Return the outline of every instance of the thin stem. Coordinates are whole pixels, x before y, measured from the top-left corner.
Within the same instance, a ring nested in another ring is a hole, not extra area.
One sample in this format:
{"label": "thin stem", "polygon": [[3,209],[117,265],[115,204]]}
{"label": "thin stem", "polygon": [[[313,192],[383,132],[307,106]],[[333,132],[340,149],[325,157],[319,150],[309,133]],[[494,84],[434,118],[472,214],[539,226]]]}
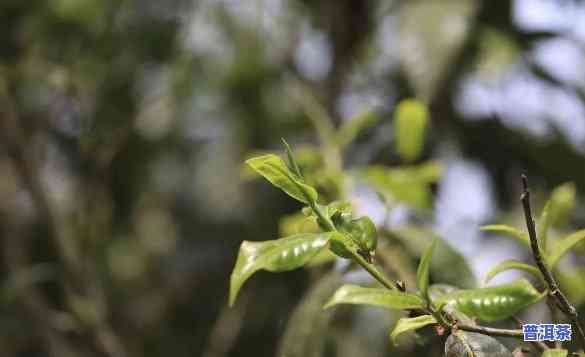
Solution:
{"label": "thin stem", "polygon": [[567,298],[559,288],[557,282],[543,259],[537,238],[534,221],[532,217],[530,202],[530,193],[528,187],[527,177],[522,174],[523,191],[521,197],[521,201],[523,205],[524,212],[533,255],[535,261],[544,278],[550,292],[549,293],[555,300],[559,308],[571,321],[577,330],[581,346],[585,349],[585,334],[582,326],[578,318],[578,314],[576,308],[571,304]]}
{"label": "thin stem", "polygon": [[[476,326],[463,324],[457,324],[457,328],[464,331],[480,333],[486,335],[500,337],[504,337],[523,338],[523,331],[519,329],[503,329],[480,326]],[[547,345],[536,340],[534,344],[541,350],[545,350],[549,349]]]}
{"label": "thin stem", "polygon": [[374,265],[367,262],[361,255],[357,253],[352,249],[350,249],[353,259],[356,262],[369,273],[375,279],[379,282],[385,287],[390,290],[396,290],[401,291],[399,284],[394,285],[388,278],[377,269]]}

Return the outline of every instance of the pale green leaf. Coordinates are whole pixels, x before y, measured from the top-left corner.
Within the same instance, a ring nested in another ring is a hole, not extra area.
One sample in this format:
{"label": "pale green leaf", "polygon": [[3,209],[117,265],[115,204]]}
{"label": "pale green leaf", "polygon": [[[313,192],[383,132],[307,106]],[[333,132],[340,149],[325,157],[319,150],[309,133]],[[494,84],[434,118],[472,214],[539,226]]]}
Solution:
{"label": "pale green leaf", "polygon": [[551,246],[549,255],[547,261],[548,264],[551,269],[554,268],[559,261],[568,251],[585,238],[585,229],[573,233],[564,238],[557,240],[553,246]]}
{"label": "pale green leaf", "polygon": [[241,245],[236,264],[232,272],[230,282],[230,295],[229,302],[231,306],[234,302],[241,287],[256,271],[265,270],[273,272],[277,272],[286,271],[301,267],[306,264],[320,252],[327,244],[330,238],[339,233],[332,232],[328,233],[301,234],[275,240],[260,242],[256,242],[244,241]]}
{"label": "pale green leaf", "polygon": [[530,248],[530,243],[528,235],[524,232],[514,227],[507,225],[487,225],[480,228],[483,231],[497,233],[507,237],[513,238],[524,245]]}
{"label": "pale green leaf", "polygon": [[537,237],[541,250],[546,252],[547,250],[548,233],[551,223],[552,223],[551,218],[551,214],[550,214],[552,203],[550,200],[545,206],[542,211],[537,224],[538,230]]}
{"label": "pale green leaf", "polygon": [[491,321],[506,319],[523,309],[539,301],[545,295],[540,293],[525,279],[519,279],[514,282],[497,286],[485,288],[460,290],[438,297],[435,302],[438,306],[451,305],[458,310],[471,317],[476,317],[482,320]]}
{"label": "pale green leaf", "polygon": [[379,306],[389,309],[406,309],[421,308],[425,306],[424,302],[419,296],[402,292],[380,288],[369,288],[353,285],[344,285],[336,291],[332,298],[325,304],[324,308],[328,308],[338,304],[348,304],[371,305]]}
{"label": "pale green leaf", "polygon": [[340,128],[337,134],[337,142],[342,148],[350,143],[364,130],[378,122],[382,118],[374,112],[369,110],[368,111],[364,111],[351,118],[349,121]]}
{"label": "pale green leaf", "polygon": [[252,158],[246,161],[247,164],[264,177],[275,186],[281,189],[292,197],[304,203],[316,202],[318,196],[316,190],[312,187],[307,185],[301,181],[300,177],[291,172],[283,160],[276,155],[269,154],[263,156]]}
{"label": "pale green leaf", "polygon": [[423,315],[418,317],[410,318],[402,318],[398,320],[394,328],[390,334],[390,338],[393,344],[396,344],[396,338],[401,334],[409,331],[416,330],[423,327],[428,325],[437,323],[436,319],[431,315]]}
{"label": "pale green leaf", "polygon": [[551,210],[550,215],[552,224],[557,225],[565,221],[570,212],[572,211],[575,205],[576,188],[574,183],[565,183],[555,188],[551,194],[550,203],[551,201]]}
{"label": "pale green leaf", "polygon": [[426,301],[430,301],[429,298],[428,288],[429,284],[429,268],[431,259],[435,245],[436,245],[437,239],[435,238],[428,247],[425,251],[421,258],[417,271],[417,287],[422,296]]}
{"label": "pale green leaf", "polygon": [[407,99],[400,102],[397,107],[394,115],[395,125],[395,137],[398,154],[407,162],[411,162],[417,159],[420,155],[424,145],[427,124],[429,119],[429,113],[425,104],[420,101],[413,99]]}
{"label": "pale green leaf", "polygon": [[544,351],[541,357],[567,357],[568,353],[568,350],[562,349],[549,349]]}
{"label": "pale green leaf", "polygon": [[488,272],[486,276],[485,281],[487,283],[494,277],[501,272],[509,270],[521,270],[529,273],[541,281],[543,281],[542,275],[538,268],[532,265],[514,260],[507,260],[497,264]]}

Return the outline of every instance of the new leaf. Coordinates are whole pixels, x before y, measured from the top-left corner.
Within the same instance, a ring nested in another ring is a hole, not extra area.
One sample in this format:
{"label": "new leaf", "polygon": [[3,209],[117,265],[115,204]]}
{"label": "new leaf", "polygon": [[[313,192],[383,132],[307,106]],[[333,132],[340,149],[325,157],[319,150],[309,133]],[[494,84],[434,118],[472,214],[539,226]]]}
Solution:
{"label": "new leaf", "polygon": [[239,253],[230,281],[230,293],[229,302],[232,306],[241,287],[253,274],[259,270],[265,270],[273,272],[279,272],[286,271],[298,268],[306,264],[326,246],[330,238],[337,233],[330,232],[328,233],[300,234],[280,239],[261,242],[254,242],[244,241],[241,245]]}
{"label": "new leaf", "polygon": [[246,161],[248,165],[264,177],[275,186],[281,189],[292,197],[304,203],[316,202],[318,195],[314,188],[302,182],[302,179],[292,172],[290,170],[285,163],[279,156],[272,154],[252,158]]}
{"label": "new leaf", "polygon": [[389,309],[406,309],[421,308],[425,306],[424,302],[419,296],[402,292],[380,288],[369,288],[353,285],[344,285],[336,291],[332,298],[325,304],[324,308],[328,308],[338,304],[355,304],[380,306]]}

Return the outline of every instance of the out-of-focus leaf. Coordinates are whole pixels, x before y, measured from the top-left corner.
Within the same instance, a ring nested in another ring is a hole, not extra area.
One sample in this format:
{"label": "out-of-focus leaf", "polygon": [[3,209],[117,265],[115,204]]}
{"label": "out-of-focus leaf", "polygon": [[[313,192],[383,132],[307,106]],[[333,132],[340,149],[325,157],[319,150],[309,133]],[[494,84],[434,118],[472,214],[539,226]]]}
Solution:
{"label": "out-of-focus leaf", "polygon": [[56,273],[55,268],[52,264],[42,263],[30,267],[24,268],[9,276],[2,284],[0,288],[0,304],[9,304],[15,301],[21,293],[25,293],[30,286],[50,280],[55,278]]}
{"label": "out-of-focus leaf", "polygon": [[537,235],[537,240],[538,238],[540,248],[544,251],[547,251],[548,232],[551,224],[551,217],[550,213],[551,207],[551,200],[545,206],[542,211],[537,223],[538,230]]}
{"label": "out-of-focus leaf", "polygon": [[562,349],[549,349],[544,351],[541,357],[567,357],[568,353],[568,350]]}
{"label": "out-of-focus leaf", "polygon": [[434,182],[439,178],[441,171],[441,165],[435,162],[430,162],[417,166],[393,168],[389,168],[381,166],[371,166],[362,171],[361,175],[365,182],[372,186],[376,190],[386,197],[389,202],[394,201],[403,202],[417,209],[427,209],[430,204],[430,184]]}
{"label": "out-of-focus leaf", "polygon": [[585,302],[585,284],[582,283],[585,281],[585,269],[581,268],[582,269],[572,269],[569,271],[560,271],[556,274],[562,291],[566,293],[570,301],[575,305],[579,305]]}
{"label": "out-of-focus leaf", "polygon": [[496,339],[490,336],[484,335],[479,333],[467,332],[459,330],[459,331],[452,333],[447,339],[445,346],[445,357],[513,357],[512,353]]}
{"label": "out-of-focus leaf", "polygon": [[369,110],[368,111],[364,111],[351,118],[346,124],[341,127],[337,134],[337,142],[342,148],[350,143],[364,130],[378,122],[382,118],[374,112]]}
{"label": "out-of-focus leaf", "polygon": [[409,331],[416,330],[423,327],[428,325],[437,323],[436,319],[431,315],[423,315],[418,317],[410,318],[402,318],[398,320],[394,328],[390,334],[390,338],[393,344],[396,344],[396,338],[401,334]]}
{"label": "out-of-focus leaf", "polygon": [[576,189],[574,183],[565,183],[555,188],[552,192],[550,200],[551,204],[550,213],[550,219],[553,225],[558,225],[563,223],[567,218],[569,214],[574,208],[575,204]]}
{"label": "out-of-focus leaf", "polygon": [[425,252],[422,256],[417,270],[417,287],[421,295],[426,301],[430,301],[429,296],[428,290],[429,282],[429,269],[430,263],[434,248],[437,242],[437,238],[435,238],[428,247]]}
{"label": "out-of-focus leaf", "polygon": [[551,246],[548,257],[547,262],[550,268],[554,268],[561,258],[572,248],[578,243],[585,239],[585,230],[580,230],[569,235],[564,238],[558,240]]}
{"label": "out-of-focus leaf", "polygon": [[272,154],[262,156],[253,158],[246,161],[247,164],[264,177],[275,186],[281,189],[292,197],[304,203],[315,202],[319,198],[315,189],[303,183],[300,178],[291,172],[283,160],[279,157]]}
{"label": "out-of-focus leaf", "polygon": [[333,315],[333,311],[323,311],[322,306],[341,283],[341,273],[334,271],[319,279],[309,290],[297,306],[293,312],[279,345],[279,352],[275,355],[279,356],[296,357],[319,357],[323,356],[323,350],[326,342],[327,334],[331,331],[328,327],[330,320]]}
{"label": "out-of-focus leaf", "polygon": [[399,239],[410,253],[420,257],[423,253],[423,247],[426,247],[436,236],[438,239],[434,252],[430,262],[430,269],[433,273],[434,278],[438,281],[464,288],[473,288],[477,286],[477,282],[473,272],[469,265],[463,256],[452,247],[449,243],[437,236],[437,234],[429,230],[408,227],[390,232],[391,237]]}
{"label": "out-of-focus leaf", "polygon": [[507,225],[487,225],[480,228],[482,231],[491,232],[497,233],[503,236],[512,238],[516,240],[525,246],[530,247],[530,243],[528,235],[524,232],[514,227]]}
{"label": "out-of-focus leaf", "polygon": [[414,99],[407,99],[400,102],[397,107],[394,114],[394,121],[396,148],[399,155],[407,162],[411,162],[417,159],[421,154],[424,144],[426,129],[429,118],[429,113],[424,103]]}
{"label": "out-of-focus leaf", "polygon": [[487,283],[494,277],[501,272],[509,270],[522,270],[531,274],[535,277],[541,281],[543,281],[542,275],[538,268],[532,265],[514,260],[507,260],[497,264],[488,272],[486,276],[485,281]]}
{"label": "out-of-focus leaf", "polygon": [[340,233],[330,232],[329,233],[307,234],[301,234],[275,240],[260,242],[254,242],[244,241],[241,246],[234,270],[232,272],[230,282],[230,294],[229,302],[232,306],[240,289],[246,280],[259,270],[265,270],[273,272],[277,272],[286,271],[301,267],[307,263],[321,250],[326,246],[331,237]]}
{"label": "out-of-focus leaf", "polygon": [[474,0],[410,0],[401,4],[399,16],[400,21],[398,38],[400,60],[408,79],[412,84],[416,94],[426,102],[430,102],[439,89],[440,83],[447,70],[466,38],[470,24],[476,12],[478,2]]}
{"label": "out-of-focus leaf", "polygon": [[317,233],[321,231],[321,230],[314,217],[308,217],[299,212],[290,215],[286,215],[282,217],[279,221],[279,235],[283,237],[304,233]]}
{"label": "out-of-focus leaf", "polygon": [[476,317],[482,320],[491,321],[506,319],[521,310],[539,301],[545,295],[539,293],[526,279],[519,279],[514,282],[493,287],[455,291],[455,292],[441,296],[436,300],[436,304],[440,306],[449,304],[453,306],[458,310],[472,317]]}
{"label": "out-of-focus leaf", "polygon": [[371,305],[379,306],[389,309],[404,309],[421,308],[424,306],[424,302],[419,296],[402,292],[380,288],[369,288],[353,285],[344,285],[336,291],[332,298],[325,304],[324,309],[340,304],[348,304]]}

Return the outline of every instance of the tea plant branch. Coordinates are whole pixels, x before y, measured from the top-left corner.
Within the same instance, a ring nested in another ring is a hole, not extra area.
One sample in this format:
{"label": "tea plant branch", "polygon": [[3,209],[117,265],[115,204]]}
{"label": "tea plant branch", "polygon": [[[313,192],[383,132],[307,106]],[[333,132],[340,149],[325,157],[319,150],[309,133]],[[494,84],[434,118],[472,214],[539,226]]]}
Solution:
{"label": "tea plant branch", "polygon": [[[518,338],[523,339],[524,335],[522,330],[518,329],[503,329],[481,326],[477,326],[462,324],[457,324],[457,328],[464,331],[480,333],[486,335],[498,337],[507,337]],[[549,349],[547,345],[542,342],[538,341],[534,341],[534,345],[542,351]]]}
{"label": "tea plant branch", "polygon": [[572,305],[564,294],[559,288],[557,283],[552,273],[549,269],[542,255],[537,238],[534,220],[533,221],[530,203],[530,194],[526,175],[522,175],[523,193],[522,191],[521,200],[523,207],[532,251],[534,259],[545,280],[548,287],[550,296],[554,298],[559,308],[569,319],[577,329],[578,336],[581,347],[585,350],[585,334],[582,326],[578,318],[578,314],[576,308]]}

